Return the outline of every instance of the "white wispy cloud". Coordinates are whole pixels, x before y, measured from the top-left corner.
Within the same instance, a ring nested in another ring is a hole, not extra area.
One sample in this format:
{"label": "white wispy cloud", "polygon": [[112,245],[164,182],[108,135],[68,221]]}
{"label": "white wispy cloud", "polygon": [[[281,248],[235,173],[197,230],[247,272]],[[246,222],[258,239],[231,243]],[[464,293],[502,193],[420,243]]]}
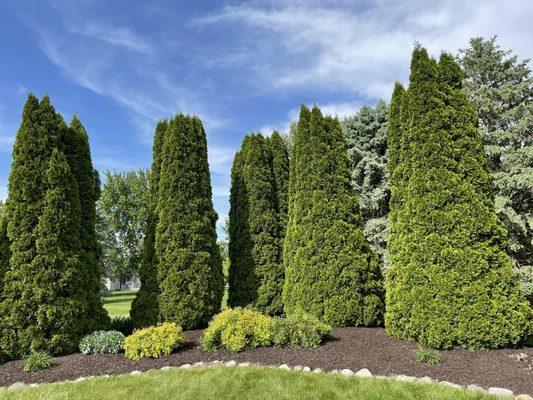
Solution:
{"label": "white wispy cloud", "polygon": [[[251,46],[238,46],[235,51],[220,55],[223,60],[259,60],[261,67],[253,70],[273,88],[286,87],[317,87],[333,90],[346,89],[370,99],[388,98],[394,81],[407,79],[410,54],[414,41],[418,40],[436,56],[442,50],[454,52],[468,45],[468,40],[474,36],[490,36],[498,34],[504,48],[512,48],[522,57],[531,57],[533,49],[524,37],[531,37],[533,33],[530,17],[533,13],[533,3],[516,0],[507,1],[504,8],[500,1],[467,2],[456,0],[440,0],[429,2],[422,0],[403,1],[397,0],[388,1],[376,0],[365,2],[333,1],[290,1],[272,0],[246,2],[239,5],[225,6],[218,11],[194,20],[190,25],[206,29],[213,25],[238,24],[255,34],[241,33],[240,40],[258,40],[258,35],[263,34],[260,40],[273,44],[270,52]],[[265,87],[265,82],[261,80],[260,85]]]}
{"label": "white wispy cloud", "polygon": [[91,22],[81,26],[75,25],[69,25],[70,32],[98,39],[111,44],[123,47],[130,50],[143,53],[150,53],[154,50],[152,44],[147,40],[134,32],[131,28],[125,27],[117,27],[106,24]]}
{"label": "white wispy cloud", "polygon": [[219,174],[225,176],[229,175],[229,171],[233,162],[233,158],[237,150],[235,148],[212,145],[208,145],[208,158],[210,169],[212,173]]}

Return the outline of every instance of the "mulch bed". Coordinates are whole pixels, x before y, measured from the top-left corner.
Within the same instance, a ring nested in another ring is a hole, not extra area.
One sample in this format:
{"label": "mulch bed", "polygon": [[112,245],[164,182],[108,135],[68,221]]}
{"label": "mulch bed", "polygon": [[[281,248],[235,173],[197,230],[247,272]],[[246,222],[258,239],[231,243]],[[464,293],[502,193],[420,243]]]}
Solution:
{"label": "mulch bed", "polygon": [[[524,393],[533,394],[533,348],[506,349],[489,351],[468,351],[460,349],[441,352],[441,364],[433,367],[413,361],[413,351],[418,348],[416,344],[387,337],[384,329],[374,328],[336,328],[326,342],[316,349],[260,348],[236,354],[221,351],[210,353],[203,351],[199,346],[201,331],[187,331],[188,343],[185,348],[169,356],[158,359],[129,360],[122,354],[104,356],[75,354],[54,359],[52,368],[34,373],[23,373],[21,361],[12,361],[0,366],[0,386],[8,386],[16,382],[36,383],[72,380],[84,376],[110,375],[126,373],[136,370],[143,371],[169,366],[177,366],[187,363],[234,360],[238,362],[247,362],[268,365],[288,364],[290,366],[302,365],[327,370],[348,368],[354,371],[367,367],[374,375],[395,375],[400,374],[419,377],[427,376],[442,381],[444,380],[462,385],[476,384],[486,389],[493,386],[511,389],[517,394]],[[528,357],[520,362],[509,355],[525,353]]]}

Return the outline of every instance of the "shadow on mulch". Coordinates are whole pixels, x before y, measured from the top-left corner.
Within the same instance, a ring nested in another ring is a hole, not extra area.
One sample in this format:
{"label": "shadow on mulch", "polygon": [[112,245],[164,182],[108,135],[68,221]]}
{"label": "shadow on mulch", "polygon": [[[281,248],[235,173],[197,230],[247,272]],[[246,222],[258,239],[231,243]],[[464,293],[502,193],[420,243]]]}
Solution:
{"label": "shadow on mulch", "polygon": [[[135,361],[125,358],[123,354],[111,355],[92,355],[74,354],[67,356],[54,358],[52,368],[34,373],[23,373],[21,361],[13,361],[0,365],[0,386],[8,386],[16,382],[35,383],[73,380],[82,376],[110,375],[126,373],[136,370],[143,371],[169,366],[177,366],[187,363],[234,360],[238,362],[247,362],[268,365],[287,364],[291,366],[301,365],[328,370],[348,368],[356,371],[366,367],[375,375],[393,375],[400,374],[420,377],[427,376],[439,380],[444,380],[463,385],[475,384],[485,388],[493,386],[511,389],[516,393],[526,393],[533,394],[533,348],[506,349],[487,351],[470,351],[459,349],[440,352],[441,364],[433,366],[418,363],[413,358],[413,352],[418,348],[417,344],[387,337],[383,328],[336,328],[322,345],[315,349],[298,349],[269,347],[250,350],[235,355],[224,351],[206,352],[199,347],[201,331],[186,331],[188,342],[184,348],[171,355],[156,360],[146,359]],[[510,355],[524,353],[527,357],[520,361]]]}

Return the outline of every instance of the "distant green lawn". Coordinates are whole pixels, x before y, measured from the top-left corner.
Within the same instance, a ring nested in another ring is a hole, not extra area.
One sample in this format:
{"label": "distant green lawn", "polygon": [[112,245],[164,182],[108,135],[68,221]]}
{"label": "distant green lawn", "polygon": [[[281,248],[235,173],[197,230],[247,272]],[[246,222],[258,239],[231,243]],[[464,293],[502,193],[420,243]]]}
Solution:
{"label": "distant green lawn", "polygon": [[307,373],[260,367],[213,367],[198,369],[147,372],[137,376],[126,375],[107,378],[98,378],[75,383],[51,384],[9,392],[0,390],[0,399],[12,400],[16,399],[25,400],[50,399],[59,400],[75,399],[79,400],[92,399],[165,400],[169,399],[192,400],[214,399],[227,400],[247,399],[252,400],[318,399],[331,400],[389,400],[473,400],[498,399],[497,397],[477,392],[470,392],[434,384],[402,382],[372,378],[360,378],[321,374]]}
{"label": "distant green lawn", "polygon": [[117,291],[110,294],[110,295],[104,298],[104,306],[107,311],[111,317],[124,316],[129,316],[129,312],[131,307],[131,303],[136,296],[137,291]]}

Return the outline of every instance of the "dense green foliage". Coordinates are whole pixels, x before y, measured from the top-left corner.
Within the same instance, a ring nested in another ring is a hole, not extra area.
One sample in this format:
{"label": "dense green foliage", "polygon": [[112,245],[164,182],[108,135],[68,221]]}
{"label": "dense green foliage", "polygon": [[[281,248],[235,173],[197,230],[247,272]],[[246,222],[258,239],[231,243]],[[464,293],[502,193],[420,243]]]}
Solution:
{"label": "dense green foliage", "polygon": [[319,320],[314,316],[302,313],[298,313],[284,318],[274,318],[271,329],[272,343],[277,346],[287,346],[297,348],[314,348],[318,347],[332,328]]}
{"label": "dense green foliage", "polygon": [[338,121],[329,117],[324,118],[318,108],[314,107],[311,111],[302,105],[291,161],[291,170],[289,188],[289,218],[284,248],[285,284],[283,291],[283,300],[286,313],[290,315],[302,310],[334,326],[379,325],[382,321],[384,306],[384,289],[378,260],[362,233],[362,224],[357,201],[350,179],[349,162],[344,138]]}
{"label": "dense green foliage", "polygon": [[229,292],[228,303],[231,307],[251,305],[260,311],[272,315],[280,315],[283,311],[281,295],[283,284],[283,268],[281,260],[282,246],[286,217],[288,166],[287,152],[279,134],[275,133],[271,139],[266,139],[261,135],[252,134],[245,136],[240,151],[236,154],[232,170],[232,182],[230,198],[229,227],[229,244],[228,249],[230,262],[228,279],[229,283]]}
{"label": "dense green foliage", "polygon": [[10,249],[10,242],[7,233],[7,227],[8,223],[7,218],[4,214],[4,208],[3,203],[0,209],[0,303],[2,299],[3,278],[9,267],[9,262],[11,254]]}
{"label": "dense green foliage", "polygon": [[130,317],[122,316],[118,316],[111,318],[110,329],[116,331],[120,332],[125,335],[129,335],[134,331],[134,327],[133,322]]}
{"label": "dense green foliage", "polygon": [[157,210],[158,219],[155,238],[158,283],[160,290],[159,301],[160,317],[162,321],[176,322],[186,329],[206,326],[209,321],[220,309],[224,288],[220,253],[216,241],[216,226],[217,215],[213,208],[210,178],[207,156],[207,145],[205,132],[199,118],[179,114],[170,122],[166,132],[162,149]]}
{"label": "dense green foliage", "polygon": [[157,260],[155,252],[155,234],[158,218],[156,207],[159,196],[159,184],[161,165],[161,160],[162,150],[165,134],[168,128],[168,122],[164,120],[157,124],[154,136],[153,147],[153,157],[149,180],[149,197],[147,211],[147,219],[143,244],[143,250],[141,263],[139,269],[139,275],[141,283],[141,287],[132,303],[130,314],[135,327],[144,327],[154,325],[158,322],[159,310],[158,297],[160,292],[157,280]]}
{"label": "dense green foliage", "polygon": [[122,284],[129,278],[138,274],[143,252],[143,239],[145,234],[149,208],[149,174],[147,170],[140,169],[122,173],[105,171],[105,181],[98,204],[99,222],[97,226],[101,240],[103,255],[103,262],[102,277],[118,280]]}
{"label": "dense green foliage", "polygon": [[527,297],[533,302],[533,286],[528,280],[533,279],[533,120],[533,78],[528,60],[519,61],[511,52],[502,50],[494,37],[488,40],[473,38],[470,42],[470,47],[460,52],[459,61],[465,72],[464,86],[470,98],[474,103],[478,112],[480,129],[486,152],[488,156],[492,182],[496,190],[495,209],[509,232],[508,250],[522,278],[522,288]]}
{"label": "dense green foliage", "polygon": [[381,101],[374,107],[365,105],[354,115],[343,120],[341,125],[346,138],[349,158],[352,182],[359,199],[361,214],[364,225],[364,235],[370,242],[374,251],[380,256],[382,270],[386,268],[387,262],[386,246],[390,191],[388,181],[387,158],[387,127],[388,107],[385,102]]}
{"label": "dense green foliage", "polygon": [[232,352],[239,352],[247,349],[251,349],[264,346],[269,346],[271,343],[271,338],[272,318],[250,309],[235,308],[223,311],[214,317],[205,331],[202,340],[202,347],[207,351],[214,351],[223,348]]}
{"label": "dense green foliage", "polygon": [[171,354],[173,351],[183,347],[186,339],[181,327],[174,323],[164,323],[154,327],[150,327],[136,331],[125,339],[124,344],[125,356],[132,359],[137,360],[147,357],[157,358]]}
{"label": "dense green foliage", "polygon": [[97,171],[93,168],[88,136],[78,117],[74,116],[68,129],[62,131],[61,142],[61,147],[67,159],[71,171],[77,182],[81,212],[81,218],[78,226],[81,249],[79,257],[84,276],[85,294],[89,307],[86,311],[84,325],[88,331],[107,328],[110,319],[103,307],[100,294],[100,286],[101,274],[100,267],[101,249],[97,241],[96,228],[96,202],[100,194],[100,183]]}
{"label": "dense green foliage", "polygon": [[97,331],[85,336],[80,340],[79,347],[80,351],[84,354],[116,354],[123,350],[124,344],[124,334],[118,331],[110,330],[112,331]]}
{"label": "dense green foliage", "polygon": [[414,359],[418,362],[430,365],[435,365],[440,364],[441,360],[440,354],[436,351],[423,347],[419,347],[414,353]]}
{"label": "dense green foliage", "polygon": [[23,371],[28,373],[31,372],[36,372],[41,370],[46,369],[51,367],[51,362],[52,358],[48,352],[42,351],[35,351],[24,357],[23,364]]}
{"label": "dense green foliage", "polygon": [[389,335],[409,340],[417,340],[423,345],[439,348],[448,348],[458,345],[470,349],[499,347],[516,343],[523,338],[529,322],[530,310],[521,293],[511,266],[511,261],[505,252],[506,231],[495,213],[485,156],[479,132],[476,127],[477,115],[462,86],[462,72],[451,56],[443,54],[438,63],[429,57],[425,49],[417,47],[413,53],[409,88],[406,93],[398,84],[394,92],[391,105],[389,147],[389,165],[391,176],[391,202],[389,246],[391,264],[387,276],[387,301],[386,326]]}

